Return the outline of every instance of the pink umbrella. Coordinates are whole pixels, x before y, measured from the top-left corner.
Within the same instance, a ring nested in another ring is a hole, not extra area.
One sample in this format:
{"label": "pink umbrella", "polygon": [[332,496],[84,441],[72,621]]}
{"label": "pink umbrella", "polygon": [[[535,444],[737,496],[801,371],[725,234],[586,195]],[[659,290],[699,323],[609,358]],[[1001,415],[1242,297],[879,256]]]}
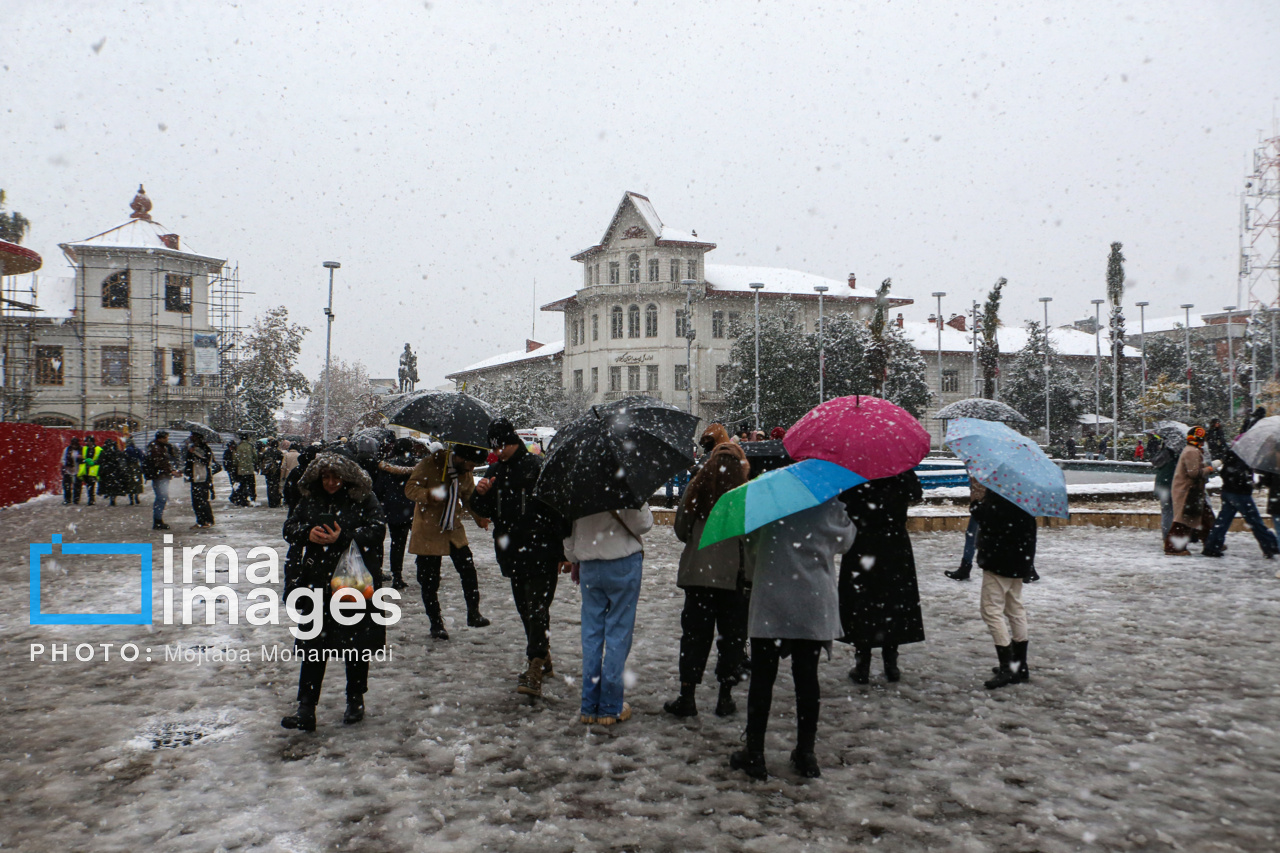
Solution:
{"label": "pink umbrella", "polygon": [[819,405],[800,418],[785,434],[784,447],[793,459],[820,459],[835,463],[868,479],[890,477],[913,468],[930,452],[930,436],[917,419],[901,407],[880,398],[859,395],[832,399]]}

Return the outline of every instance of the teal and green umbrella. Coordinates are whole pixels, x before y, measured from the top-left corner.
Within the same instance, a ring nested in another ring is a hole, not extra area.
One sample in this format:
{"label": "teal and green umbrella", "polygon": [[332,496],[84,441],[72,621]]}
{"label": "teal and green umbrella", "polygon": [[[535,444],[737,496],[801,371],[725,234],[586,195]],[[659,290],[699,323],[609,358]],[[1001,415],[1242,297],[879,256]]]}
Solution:
{"label": "teal and green umbrella", "polygon": [[834,463],[818,459],[808,459],[785,467],[767,472],[755,479],[724,494],[715,504],[705,526],[699,547],[706,547],[731,537],[744,535],[769,523],[823,503],[848,489],[866,482],[866,478]]}

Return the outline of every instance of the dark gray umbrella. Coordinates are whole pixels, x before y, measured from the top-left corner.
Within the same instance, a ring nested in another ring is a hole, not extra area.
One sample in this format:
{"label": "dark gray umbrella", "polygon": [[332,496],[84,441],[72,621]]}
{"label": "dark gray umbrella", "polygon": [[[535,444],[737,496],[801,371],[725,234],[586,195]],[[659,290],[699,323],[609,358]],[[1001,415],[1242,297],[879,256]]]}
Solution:
{"label": "dark gray umbrella", "polygon": [[500,414],[481,399],[459,392],[423,391],[393,396],[379,406],[379,411],[386,416],[391,424],[429,434],[444,441],[488,448],[488,428],[491,422],[499,418]]}
{"label": "dark gray umbrella", "polygon": [[694,460],[694,435],[699,418],[662,401],[646,396],[632,396],[605,406],[593,406],[590,411],[558,431],[545,456],[542,471],[533,494],[559,511],[568,521],[606,511],[641,507],[670,476],[689,467]]}
{"label": "dark gray umbrella", "polygon": [[1186,437],[1190,427],[1185,423],[1169,420],[1158,422],[1151,431],[1161,438],[1164,445],[1176,458],[1186,446]]}
{"label": "dark gray umbrella", "polygon": [[222,439],[221,435],[211,427],[201,423],[187,420],[175,422],[174,428],[198,434],[208,442],[221,443]]}
{"label": "dark gray umbrella", "polygon": [[1029,423],[1028,419],[1010,406],[1000,401],[981,398],[971,398],[952,403],[939,410],[934,417],[941,419],[952,419],[965,418],[1023,424]]}
{"label": "dark gray umbrella", "polygon": [[759,441],[743,442],[741,448],[746,456],[750,467],[749,478],[753,479],[761,474],[790,464],[794,461],[787,452],[781,439]]}

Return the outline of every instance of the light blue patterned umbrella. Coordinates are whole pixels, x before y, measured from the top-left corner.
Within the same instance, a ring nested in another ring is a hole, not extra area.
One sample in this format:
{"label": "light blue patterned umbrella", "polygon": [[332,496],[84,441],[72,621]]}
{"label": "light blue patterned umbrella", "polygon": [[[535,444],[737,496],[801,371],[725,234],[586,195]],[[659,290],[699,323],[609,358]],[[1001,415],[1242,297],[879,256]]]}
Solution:
{"label": "light blue patterned umbrella", "polygon": [[984,486],[1006,498],[1034,516],[1069,517],[1065,479],[1062,470],[1030,439],[1021,435],[1002,423],[961,417],[949,422],[946,434],[946,445],[967,464],[971,476]]}

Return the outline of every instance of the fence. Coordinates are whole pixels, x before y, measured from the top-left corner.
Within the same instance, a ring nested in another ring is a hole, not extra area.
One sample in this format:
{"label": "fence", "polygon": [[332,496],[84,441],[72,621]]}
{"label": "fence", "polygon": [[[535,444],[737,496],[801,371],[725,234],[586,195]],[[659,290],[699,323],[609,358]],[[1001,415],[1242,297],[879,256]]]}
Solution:
{"label": "fence", "polygon": [[[62,490],[62,461],[65,449],[73,439],[80,440],[86,432],[20,423],[0,423],[0,508],[22,503],[43,494],[60,494]],[[96,430],[91,432],[100,444],[107,438],[118,438],[117,432]]]}

